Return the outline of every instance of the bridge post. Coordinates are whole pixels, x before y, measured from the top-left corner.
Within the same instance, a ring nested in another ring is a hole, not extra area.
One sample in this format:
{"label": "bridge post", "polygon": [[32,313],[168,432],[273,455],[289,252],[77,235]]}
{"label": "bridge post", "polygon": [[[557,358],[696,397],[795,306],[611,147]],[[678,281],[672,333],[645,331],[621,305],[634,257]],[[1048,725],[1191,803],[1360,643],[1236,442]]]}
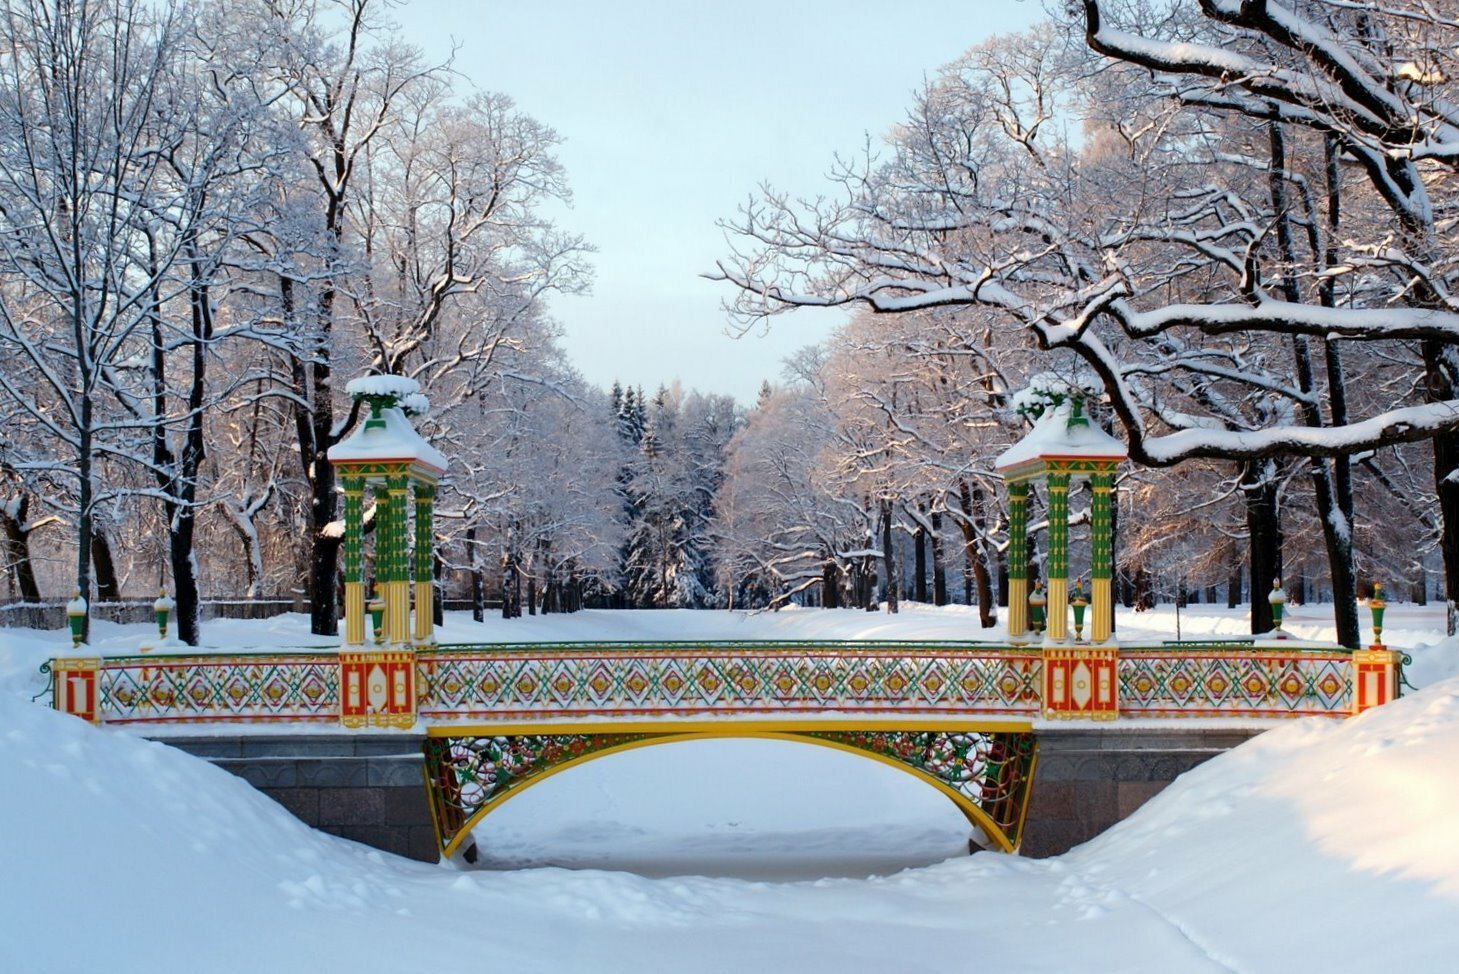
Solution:
{"label": "bridge post", "polygon": [[57,711],[73,715],[94,724],[102,723],[99,693],[99,676],[101,661],[100,657],[60,657],[52,661],[51,670],[53,680],[52,693],[52,707]]}
{"label": "bridge post", "polygon": [[1056,646],[1046,644],[1043,649],[1043,713],[1046,718],[1112,720],[1118,718],[1118,647]]}
{"label": "bridge post", "polygon": [[[1023,546],[1022,531],[1015,528],[1025,517],[1028,482],[1043,478],[1048,487],[1046,647],[1068,644],[1069,582],[1069,493],[1075,481],[1089,480],[1092,492],[1090,541],[1093,617],[1089,641],[1096,645],[1109,643],[1113,632],[1112,549],[1112,492],[1115,472],[1128,453],[1124,444],[1092,423],[1083,413],[1083,393],[1075,389],[1037,389],[1039,402],[1030,402],[1021,409],[1034,418],[1034,428],[995,460],[995,467],[1009,489],[1010,500],[1010,558]],[[1079,665],[1095,664],[1092,683],[1086,689],[1100,690],[1105,659],[1100,654],[1079,656]],[[1014,624],[1014,571],[1022,565],[1010,565],[1010,642],[1017,642],[1022,633]],[[1049,676],[1072,679],[1072,671],[1066,674],[1056,653],[1053,668],[1046,668],[1046,688]]]}
{"label": "bridge post", "polygon": [[416,722],[416,655],[412,649],[392,649],[378,652],[339,652],[339,696],[341,725],[350,728],[362,728],[367,726],[411,728]]}
{"label": "bridge post", "polygon": [[[346,608],[343,646],[362,649],[367,645],[365,621],[363,502],[365,489],[373,487],[376,499],[375,574],[384,607],[383,642],[394,648],[433,644],[433,511],[437,482],[448,466],[445,457],[417,433],[409,417],[421,415],[429,406],[416,381],[402,376],[376,375],[354,379],[345,387],[354,400],[369,405],[369,417],[349,438],[328,449],[328,461],[337,468],[345,495],[344,539]],[[411,634],[412,566],[409,529],[412,488],[416,522],[415,581],[416,621]]]}
{"label": "bridge post", "polygon": [[1381,705],[1395,699],[1397,695],[1397,667],[1401,653],[1376,645],[1364,650],[1354,650],[1352,654],[1353,680],[1352,713],[1356,715],[1367,709]]}

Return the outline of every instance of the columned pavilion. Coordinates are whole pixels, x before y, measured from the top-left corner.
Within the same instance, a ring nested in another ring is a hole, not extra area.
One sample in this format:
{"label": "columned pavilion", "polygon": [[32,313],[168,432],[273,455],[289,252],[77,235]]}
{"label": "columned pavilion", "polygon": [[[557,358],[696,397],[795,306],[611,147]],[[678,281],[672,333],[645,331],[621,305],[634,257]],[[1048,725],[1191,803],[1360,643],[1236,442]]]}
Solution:
{"label": "columned pavilion", "polygon": [[[373,488],[375,503],[375,569],[377,592],[384,604],[381,644],[396,647],[431,645],[434,641],[432,576],[434,552],[433,515],[436,485],[448,466],[445,457],[416,432],[408,415],[421,413],[429,406],[414,380],[400,376],[369,376],[350,381],[346,392],[369,408],[369,417],[350,437],[328,450],[328,459],[337,469],[344,497],[345,648],[363,649],[367,646],[364,523],[366,491]],[[414,506],[414,559],[410,558],[410,507]],[[414,629],[411,625],[412,560],[414,571]]]}
{"label": "columned pavilion", "polygon": [[1111,581],[1112,493],[1116,470],[1129,454],[1124,444],[1088,421],[1078,397],[1062,397],[1042,410],[1031,431],[999,457],[994,464],[1009,490],[1008,607],[1009,641],[1020,644],[1028,640],[1028,501],[1030,485],[1042,479],[1047,485],[1048,505],[1047,557],[1044,574],[1047,579],[1047,627],[1044,640],[1049,643],[1068,643],[1069,569],[1068,519],[1070,486],[1087,479],[1093,491],[1091,518],[1091,622],[1089,640],[1091,644],[1109,643],[1113,628],[1113,593]]}

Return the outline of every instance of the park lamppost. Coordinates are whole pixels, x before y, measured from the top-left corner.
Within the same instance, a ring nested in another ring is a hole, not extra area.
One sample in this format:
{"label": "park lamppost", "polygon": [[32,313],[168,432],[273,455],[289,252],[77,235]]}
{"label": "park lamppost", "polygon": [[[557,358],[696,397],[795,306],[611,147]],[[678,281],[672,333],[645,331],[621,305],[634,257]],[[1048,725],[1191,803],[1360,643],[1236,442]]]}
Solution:
{"label": "park lamppost", "polygon": [[1382,596],[1382,584],[1375,581],[1372,595],[1369,600],[1369,607],[1372,617],[1373,641],[1372,649],[1384,649],[1381,637],[1383,628],[1383,620],[1386,607],[1386,603]]}
{"label": "park lamppost", "polygon": [[1283,619],[1284,609],[1287,599],[1285,593],[1281,587],[1281,578],[1274,578],[1272,590],[1268,596],[1273,622],[1273,628],[1270,634],[1277,638],[1282,639],[1288,637],[1281,627]]}
{"label": "park lamppost", "polygon": [[1045,612],[1048,600],[1044,593],[1041,580],[1036,586],[1032,594],[1028,597],[1029,615],[1029,625],[1034,633],[1041,634],[1045,627]]}
{"label": "park lamppost", "polygon": [[159,641],[166,641],[170,614],[176,604],[163,589],[153,604],[155,617],[159,632]]}
{"label": "park lamppost", "polygon": [[1076,642],[1082,640],[1085,614],[1088,603],[1084,586],[1083,577],[1076,581],[1071,596],[1071,605],[1073,612]]}
{"label": "park lamppost", "polygon": [[79,648],[82,643],[88,605],[87,601],[77,589],[74,593],[73,597],[66,605],[67,617],[74,648]]}

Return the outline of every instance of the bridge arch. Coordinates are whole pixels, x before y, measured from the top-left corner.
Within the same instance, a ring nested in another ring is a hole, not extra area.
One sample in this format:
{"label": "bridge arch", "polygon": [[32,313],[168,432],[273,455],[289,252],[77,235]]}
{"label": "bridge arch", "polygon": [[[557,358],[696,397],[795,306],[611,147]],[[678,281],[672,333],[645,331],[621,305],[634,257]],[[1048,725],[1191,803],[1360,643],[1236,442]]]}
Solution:
{"label": "bridge arch", "polygon": [[953,803],[992,848],[1009,853],[1018,849],[1037,750],[1026,721],[924,721],[917,727],[906,722],[805,720],[797,723],[735,722],[643,724],[584,724],[554,727],[432,728],[426,744],[426,772],[432,815],[442,856],[455,856],[478,824],[507,801],[541,781],[599,758],[651,746],[700,740],[777,740],[825,747],[876,761],[934,787]]}

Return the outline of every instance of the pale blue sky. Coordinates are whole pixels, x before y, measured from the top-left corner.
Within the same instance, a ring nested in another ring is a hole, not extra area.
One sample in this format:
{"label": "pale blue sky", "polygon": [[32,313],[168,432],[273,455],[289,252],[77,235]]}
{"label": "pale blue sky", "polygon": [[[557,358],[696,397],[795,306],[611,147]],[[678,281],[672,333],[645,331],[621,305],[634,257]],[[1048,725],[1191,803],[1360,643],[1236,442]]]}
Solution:
{"label": "pale blue sky", "polygon": [[730,339],[721,305],[727,290],[698,276],[729,251],[715,220],[730,216],[763,179],[799,196],[819,193],[834,152],[855,150],[869,132],[875,139],[901,119],[922,79],[990,34],[1016,31],[1043,17],[1037,0],[895,0],[745,0],[716,4],[644,0],[505,3],[488,0],[409,0],[395,12],[408,38],[437,57],[458,42],[456,68],[481,89],[503,92],[566,139],[559,153],[575,193],[574,208],[561,216],[564,227],[583,234],[598,248],[593,294],[553,299],[552,314],[565,326],[568,356],[589,381],[606,387],[615,379],[650,390],[678,378],[686,388],[729,394],[751,404],[762,380],[780,378],[782,360],[801,346],[823,339],[842,314],[804,311],[775,320],[769,334]]}

